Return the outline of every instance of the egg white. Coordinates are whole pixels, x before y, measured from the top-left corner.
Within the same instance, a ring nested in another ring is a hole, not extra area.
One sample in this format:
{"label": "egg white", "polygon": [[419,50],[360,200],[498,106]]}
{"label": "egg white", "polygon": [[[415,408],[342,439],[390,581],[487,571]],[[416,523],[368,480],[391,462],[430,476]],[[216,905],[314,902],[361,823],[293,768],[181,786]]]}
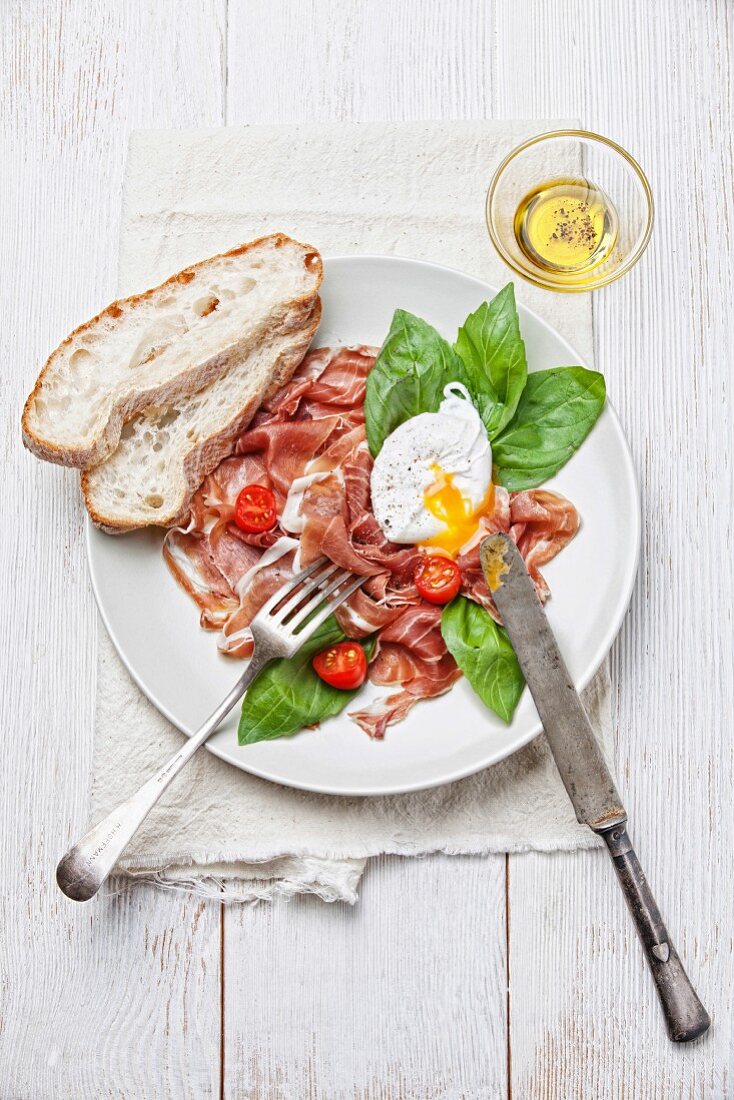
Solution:
{"label": "egg white", "polygon": [[451,382],[444,390],[444,397],[438,412],[420,414],[404,422],[386,439],[374,463],[371,478],[372,507],[376,518],[387,538],[396,543],[420,543],[447,530],[446,524],[425,507],[425,493],[436,481],[437,468],[443,475],[453,475],[453,483],[474,509],[479,508],[489,492],[492,472],[492,452],[485,428],[464,386]]}

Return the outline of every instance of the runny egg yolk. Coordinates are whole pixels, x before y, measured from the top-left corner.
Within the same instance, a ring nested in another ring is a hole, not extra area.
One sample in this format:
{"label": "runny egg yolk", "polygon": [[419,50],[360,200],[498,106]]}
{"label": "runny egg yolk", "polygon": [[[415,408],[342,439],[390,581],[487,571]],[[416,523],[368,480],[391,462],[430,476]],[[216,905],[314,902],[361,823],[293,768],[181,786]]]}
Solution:
{"label": "runny egg yolk", "polygon": [[453,557],[457,556],[462,548],[476,532],[481,515],[491,510],[494,499],[494,487],[491,483],[484,499],[476,509],[454,483],[453,474],[444,472],[440,467],[433,465],[432,470],[436,479],[424,494],[424,503],[427,510],[436,518],[446,525],[444,530],[419,545],[438,549]]}

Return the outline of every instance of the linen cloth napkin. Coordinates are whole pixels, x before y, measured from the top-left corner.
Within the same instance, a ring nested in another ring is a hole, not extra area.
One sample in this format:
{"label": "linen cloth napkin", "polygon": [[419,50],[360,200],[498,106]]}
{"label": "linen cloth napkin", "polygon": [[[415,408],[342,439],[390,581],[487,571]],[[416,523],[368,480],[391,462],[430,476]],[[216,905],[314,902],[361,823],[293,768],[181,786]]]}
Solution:
{"label": "linen cloth napkin", "polygon": [[[380,252],[441,262],[502,286],[509,274],[491,247],[484,225],[484,197],[493,169],[512,147],[532,134],[573,124],[569,120],[529,122],[306,124],[197,131],[134,133],[130,138],[121,236],[119,290],[122,295],[148,288],[187,264],[276,229],[315,244],[324,255]],[[220,899],[244,901],[310,892],[324,899],[354,902],[365,860],[380,853],[419,855],[435,852],[460,854],[590,847],[596,839],[577,824],[543,734],[523,750],[479,774],[441,788],[405,795],[374,798],[334,797],[293,790],[253,777],[201,750],[165,794],[121,860],[120,871]],[[96,821],[143,782],[180,744],[182,735],[161,716],[133,684],[100,623],[92,817]],[[593,329],[588,295],[551,295],[522,284],[517,286],[518,297],[546,318],[591,362]],[[605,663],[585,692],[584,702],[608,759],[612,748],[609,674]],[[548,173],[539,160],[538,179]]]}

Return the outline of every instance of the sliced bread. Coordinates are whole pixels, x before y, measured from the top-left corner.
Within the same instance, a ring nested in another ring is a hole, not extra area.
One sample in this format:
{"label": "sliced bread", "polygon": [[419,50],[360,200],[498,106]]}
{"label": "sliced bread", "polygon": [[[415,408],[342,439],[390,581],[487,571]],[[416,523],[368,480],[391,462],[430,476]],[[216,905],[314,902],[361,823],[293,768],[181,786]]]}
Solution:
{"label": "sliced bread", "polygon": [[172,525],[184,521],[192,495],[204,479],[231,451],[234,441],[246,427],[259,406],[289,380],[305,354],[320,320],[321,304],[317,297],[313,303],[294,309],[226,373],[195,394],[147,409],[125,424],[118,447],[106,461],[82,473],[81,482],[86,505],[95,524],[109,533],[118,533],[148,525]]}
{"label": "sliced bread", "polygon": [[292,340],[299,340],[298,327],[311,312],[323,275],[319,252],[280,233],[254,241],[184,269],[153,290],[117,301],[72,333],[51,356],[25,405],[22,422],[24,444],[40,458],[70,466],[91,467],[105,460],[117,447],[124,423],[146,407],[172,405],[200,390],[247,361],[250,355],[268,346],[271,335],[299,317],[292,329]]}

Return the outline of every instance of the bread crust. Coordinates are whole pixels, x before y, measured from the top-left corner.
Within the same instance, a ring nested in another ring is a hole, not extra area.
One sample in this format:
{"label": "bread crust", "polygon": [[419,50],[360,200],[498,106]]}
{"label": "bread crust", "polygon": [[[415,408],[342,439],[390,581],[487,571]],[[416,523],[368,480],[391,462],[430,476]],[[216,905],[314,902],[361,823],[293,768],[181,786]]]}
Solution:
{"label": "bread crust", "polygon": [[323,264],[317,249],[280,233],[261,237],[187,267],[168,278],[165,282],[138,294],[116,300],[94,317],[72,331],[50,355],[39,375],[23,409],[22,420],[22,436],[25,447],[41,459],[61,465],[85,468],[96,466],[113,452],[118,443],[123,424],[149,405],[169,403],[203,388],[227,370],[227,361],[238,358],[239,345],[231,346],[202,364],[197,372],[197,385],[190,385],[190,371],[183,380],[180,376],[160,385],[133,395],[115,405],[103,430],[91,446],[82,448],[62,447],[35,432],[30,422],[35,401],[43,388],[45,377],[54,366],[56,360],[80,334],[86,333],[107,318],[117,319],[158,295],[166,293],[180,284],[187,284],[214,261],[243,254],[266,243],[271,243],[276,247],[292,245],[304,250],[304,263],[317,278],[312,291],[283,304],[281,312],[297,311],[314,302],[323,278]]}
{"label": "bread crust", "polygon": [[89,483],[90,474],[86,470],[81,472],[81,487],[87,511],[95,525],[108,534],[119,534],[149,526],[169,527],[179,525],[186,519],[191,499],[206,477],[230,454],[237,438],[247,427],[260,406],[290,380],[306,354],[321,319],[321,300],[317,296],[312,304],[303,301],[299,311],[300,315],[294,323],[294,335],[299,337],[275,362],[266,386],[256,393],[236,415],[214,435],[192,447],[183,460],[183,491],[174,509],[156,519],[155,523],[137,521],[132,518],[127,522],[106,515],[97,509],[92,500]]}

